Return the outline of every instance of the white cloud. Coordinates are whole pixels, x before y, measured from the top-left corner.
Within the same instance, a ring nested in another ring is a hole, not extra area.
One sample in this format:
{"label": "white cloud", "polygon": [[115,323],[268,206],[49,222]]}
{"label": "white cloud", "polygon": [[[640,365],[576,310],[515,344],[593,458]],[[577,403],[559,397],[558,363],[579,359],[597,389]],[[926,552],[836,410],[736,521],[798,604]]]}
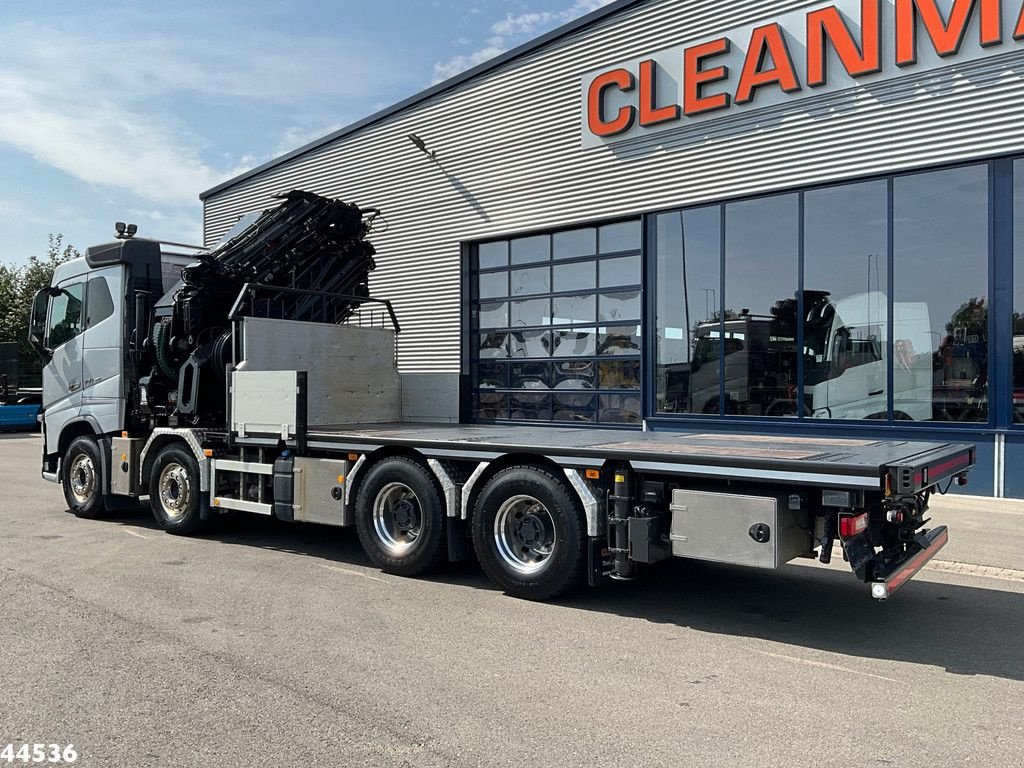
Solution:
{"label": "white cloud", "polygon": [[9,73],[0,72],[0,141],[29,154],[36,160],[87,182],[123,188],[149,200],[173,204],[193,202],[198,192],[213,185],[224,173],[202,162],[195,150],[179,141],[156,122],[95,93],[81,95],[71,92],[56,94],[50,89]]}
{"label": "white cloud", "polygon": [[[123,189],[156,204],[195,207],[198,193],[251,166],[252,158],[205,157],[204,112],[237,108],[253,113],[298,105],[322,105],[325,114],[310,117],[282,135],[278,148],[292,149],[312,134],[309,126],[328,123],[329,105],[368,97],[395,82],[401,71],[392,51],[376,50],[363,41],[259,31],[231,21],[229,36],[222,33],[226,20],[211,17],[220,12],[213,8],[206,15],[191,8],[186,18],[158,17],[152,30],[142,24],[121,36],[106,19],[84,16],[59,28],[26,22],[4,25],[0,33],[0,145],[12,146],[43,163],[96,186]],[[169,103],[181,107],[180,114],[168,111]]]}
{"label": "white cloud", "polygon": [[330,134],[350,124],[352,120],[338,120],[326,124],[314,123],[312,127],[308,124],[289,126],[282,135],[273,153],[275,157],[285,154]]}
{"label": "white cloud", "polygon": [[485,45],[470,53],[455,56],[445,61],[436,63],[434,67],[434,82],[438,83],[502,54],[510,48],[542,33],[609,4],[612,0],[576,0],[571,5],[560,10],[550,11],[532,11],[515,14],[508,13],[505,18],[491,24],[490,35],[486,40]]}
{"label": "white cloud", "polygon": [[455,56],[444,62],[439,62],[434,65],[434,83],[438,83],[500,55],[508,49],[504,45],[496,46],[491,45],[477,50],[468,54]]}

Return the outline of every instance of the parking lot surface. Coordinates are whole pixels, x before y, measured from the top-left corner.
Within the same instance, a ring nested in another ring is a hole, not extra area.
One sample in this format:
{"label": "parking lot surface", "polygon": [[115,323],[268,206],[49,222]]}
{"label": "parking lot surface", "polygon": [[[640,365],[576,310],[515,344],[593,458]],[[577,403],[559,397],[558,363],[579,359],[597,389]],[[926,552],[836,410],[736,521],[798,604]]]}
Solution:
{"label": "parking lot surface", "polygon": [[674,561],[659,565],[635,582],[582,592],[548,605],[515,600],[494,589],[474,563],[456,564],[428,579],[402,579],[380,573],[362,555],[355,532],[239,516],[224,520],[199,538],[175,538],[156,529],[148,508],[88,522],[66,513],[60,489],[39,479],[39,436],[0,435],[0,743],[74,743],[80,766],[614,766],[1020,766],[1024,760],[1024,505],[942,499],[934,516],[951,528],[951,542],[936,562],[887,603],[874,602],[841,562],[761,571]]}

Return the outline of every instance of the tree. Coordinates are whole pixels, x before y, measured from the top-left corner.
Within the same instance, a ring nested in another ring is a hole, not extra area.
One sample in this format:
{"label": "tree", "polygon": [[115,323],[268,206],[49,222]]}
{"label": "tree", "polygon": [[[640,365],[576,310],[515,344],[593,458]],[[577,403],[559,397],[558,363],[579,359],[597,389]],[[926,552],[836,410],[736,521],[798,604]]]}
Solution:
{"label": "tree", "polygon": [[959,343],[963,343],[972,337],[977,337],[977,341],[984,343],[987,342],[988,325],[988,308],[985,298],[971,298],[962,304],[953,314],[950,320],[945,326],[946,333]]}
{"label": "tree", "polygon": [[1015,311],[1013,314],[1013,330],[1014,336],[1020,336],[1024,335],[1024,314]]}
{"label": "tree", "polygon": [[33,298],[38,291],[50,284],[54,270],[63,262],[81,255],[71,244],[65,244],[62,234],[50,234],[46,256],[32,255],[27,265],[0,264],[0,342],[16,342],[19,346],[19,376],[21,386],[38,386],[41,379],[41,361],[28,343],[28,326]]}

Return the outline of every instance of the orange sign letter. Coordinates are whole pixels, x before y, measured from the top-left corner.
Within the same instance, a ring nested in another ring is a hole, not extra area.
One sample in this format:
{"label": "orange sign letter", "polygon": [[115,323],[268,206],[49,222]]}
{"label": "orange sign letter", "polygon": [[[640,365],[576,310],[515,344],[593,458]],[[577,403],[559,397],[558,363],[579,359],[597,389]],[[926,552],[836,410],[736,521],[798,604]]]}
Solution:
{"label": "orange sign letter", "polygon": [[[735,98],[735,103],[742,104],[753,101],[756,89],[777,82],[782,90],[787,93],[797,91],[801,88],[781,26],[776,23],[753,29],[751,38]],[[770,68],[765,68],[769,55],[772,63]]]}
{"label": "orange sign letter", "polygon": [[714,56],[728,53],[732,44],[727,38],[721,38],[686,49],[684,53],[684,114],[691,116],[715,110],[728,108],[730,104],[730,95],[723,93],[707,96],[702,95],[703,86],[710,83],[725,80],[729,75],[728,67],[722,66],[716,67],[706,70],[702,69],[702,60]]}
{"label": "orange sign letter", "polygon": [[588,126],[592,134],[601,137],[610,137],[623,133],[631,128],[635,120],[636,108],[631,105],[620,108],[615,118],[606,121],[604,113],[604,99],[606,91],[614,87],[623,92],[629,92],[635,89],[635,77],[626,69],[616,69],[600,75],[591,83],[588,95]]}
{"label": "orange sign letter", "polygon": [[1002,43],[1000,0],[955,0],[947,23],[933,0],[896,0],[896,64],[903,67],[917,63],[917,22],[919,17],[938,55],[944,57],[955,55],[962,45],[976,3],[980,4],[980,45],[985,48]]}
{"label": "orange sign letter", "polygon": [[639,121],[641,126],[648,127],[670,121],[678,120],[681,114],[679,106],[673,104],[662,107],[657,107],[657,63],[653,60],[646,60],[640,63],[640,94]]}
{"label": "orange sign letter", "polygon": [[807,84],[813,87],[827,84],[827,63],[826,40],[830,42],[848,74],[853,77],[879,72],[882,68],[880,43],[881,31],[880,0],[861,0],[861,42],[859,47],[838,9],[833,6],[809,13],[807,17],[807,44],[808,66]]}

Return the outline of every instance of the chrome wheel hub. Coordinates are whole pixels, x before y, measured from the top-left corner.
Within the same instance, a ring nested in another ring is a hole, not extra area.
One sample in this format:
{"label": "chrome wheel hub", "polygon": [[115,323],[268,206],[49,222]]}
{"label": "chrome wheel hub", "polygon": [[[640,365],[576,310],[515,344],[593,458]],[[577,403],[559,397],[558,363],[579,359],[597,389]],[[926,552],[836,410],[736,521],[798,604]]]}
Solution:
{"label": "chrome wheel hub", "polygon": [[97,484],[97,477],[94,462],[87,454],[77,454],[72,461],[69,473],[69,477],[72,494],[77,503],[82,504],[88,503],[96,492]]}
{"label": "chrome wheel hub", "polygon": [[500,507],[495,518],[494,535],[498,554],[504,563],[518,573],[525,575],[534,575],[548,566],[557,544],[557,536],[553,517],[547,508],[535,498],[527,495],[519,495],[508,499]]}
{"label": "chrome wheel hub", "polygon": [[192,491],[191,482],[185,467],[179,464],[170,463],[161,471],[159,486],[160,504],[166,516],[172,520],[182,519],[190,507]]}
{"label": "chrome wheel hub", "polygon": [[373,521],[375,533],[387,552],[393,556],[401,556],[410,550],[422,534],[423,518],[421,503],[413,490],[404,484],[398,482],[387,484],[378,494],[373,505]]}

